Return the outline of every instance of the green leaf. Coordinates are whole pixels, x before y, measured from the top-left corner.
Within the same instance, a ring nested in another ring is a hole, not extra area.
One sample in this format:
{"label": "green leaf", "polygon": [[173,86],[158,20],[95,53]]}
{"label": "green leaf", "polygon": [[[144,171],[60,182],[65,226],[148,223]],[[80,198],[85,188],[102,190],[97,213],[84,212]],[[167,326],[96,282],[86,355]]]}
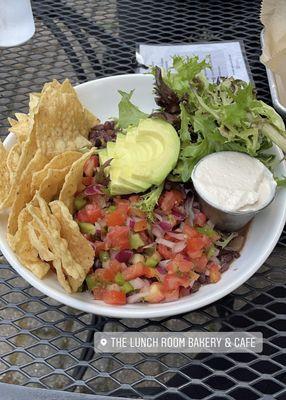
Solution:
{"label": "green leaf", "polygon": [[135,206],[145,213],[146,213],[149,219],[152,220],[154,219],[153,212],[154,209],[158,201],[163,190],[164,185],[164,181],[162,184],[157,187],[154,188],[147,193],[147,194],[143,195],[138,203],[135,203]]}
{"label": "green leaf", "polygon": [[183,103],[180,103],[180,107],[181,113],[180,112],[181,126],[179,131],[179,135],[182,142],[189,142],[190,140],[189,126],[190,122],[190,117]]}
{"label": "green leaf", "polygon": [[140,120],[148,117],[148,114],[145,113],[139,110],[138,107],[133,104],[132,104],[130,100],[133,94],[134,90],[131,90],[129,93],[122,91],[119,90],[119,92],[122,97],[120,101],[118,106],[119,110],[118,126],[122,129],[126,129],[129,125],[137,126]]}

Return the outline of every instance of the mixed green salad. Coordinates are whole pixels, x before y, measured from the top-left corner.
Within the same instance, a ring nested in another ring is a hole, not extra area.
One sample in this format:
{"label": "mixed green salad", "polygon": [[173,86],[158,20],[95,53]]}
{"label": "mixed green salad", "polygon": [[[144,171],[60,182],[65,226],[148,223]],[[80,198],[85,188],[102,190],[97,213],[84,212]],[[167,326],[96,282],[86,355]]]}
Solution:
{"label": "mixed green salad", "polygon": [[[148,116],[132,103],[132,93],[119,92],[122,96],[119,106],[119,118],[94,126],[90,132],[89,139],[98,150],[85,164],[82,179],[82,190],[77,193],[74,202],[75,209],[74,218],[78,223],[82,232],[95,249],[95,264],[86,279],[85,287],[92,291],[96,299],[100,299],[110,304],[123,304],[144,301],[153,303],[174,300],[194,292],[203,284],[215,283],[236,257],[243,241],[242,235],[238,233],[229,234],[218,232],[202,211],[192,187],[191,174],[194,167],[200,159],[211,153],[221,151],[236,151],[246,153],[261,160],[269,169],[273,169],[278,160],[268,151],[275,143],[286,152],[286,135],[283,121],[273,108],[257,99],[252,85],[233,78],[222,78],[213,84],[206,79],[203,70],[210,67],[206,60],[201,61],[196,57],[189,58],[173,57],[173,68],[167,71],[155,67],[152,72],[155,78],[154,93],[158,109]],[[285,184],[283,179],[277,183]]]}

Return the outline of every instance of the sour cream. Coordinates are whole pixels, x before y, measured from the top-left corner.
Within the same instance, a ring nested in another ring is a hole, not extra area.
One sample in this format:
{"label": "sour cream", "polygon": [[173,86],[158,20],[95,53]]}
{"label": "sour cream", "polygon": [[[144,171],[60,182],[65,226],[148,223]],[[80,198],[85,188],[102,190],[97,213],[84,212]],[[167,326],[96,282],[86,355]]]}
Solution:
{"label": "sour cream", "polygon": [[202,198],[210,204],[221,210],[232,212],[238,212],[257,211],[263,208],[271,201],[274,196],[276,187],[276,183],[271,172],[265,167],[263,163],[256,159],[243,153],[235,152],[217,152],[209,155],[205,157],[198,163],[193,172],[192,177],[195,189]]}

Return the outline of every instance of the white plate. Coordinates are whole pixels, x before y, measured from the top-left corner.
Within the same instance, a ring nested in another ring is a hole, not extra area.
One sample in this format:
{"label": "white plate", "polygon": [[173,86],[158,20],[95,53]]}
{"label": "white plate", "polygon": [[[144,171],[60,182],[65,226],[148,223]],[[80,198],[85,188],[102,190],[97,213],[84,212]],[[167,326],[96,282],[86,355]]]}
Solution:
{"label": "white plate", "polygon": [[[207,305],[225,296],[241,285],[255,273],[268,257],[274,248],[280,236],[284,226],[286,217],[286,190],[279,189],[276,198],[270,206],[256,217],[252,223],[248,235],[247,240],[239,258],[231,266],[228,271],[222,274],[222,278],[218,283],[202,286],[198,292],[173,302],[158,304],[137,304],[121,306],[111,306],[99,301],[93,300],[89,293],[67,294],[58,283],[54,274],[50,273],[45,279],[40,280],[20,264],[15,255],[11,250],[6,240],[6,233],[7,215],[1,215],[0,220],[0,248],[8,261],[23,278],[40,291],[60,302],[85,312],[121,318],[147,318],[168,316],[194,310]],[[135,89],[133,100],[143,111],[150,112],[155,106],[152,91],[152,77],[148,75],[135,74],[133,75],[115,76],[85,83],[75,88],[83,104],[103,121],[112,116],[117,116],[117,107],[120,97],[117,91]],[[9,135],[4,142],[6,147],[10,148],[15,141],[14,135]],[[279,164],[277,171],[280,175],[286,175],[285,162]],[[282,156],[281,150],[275,149],[274,152]]]}

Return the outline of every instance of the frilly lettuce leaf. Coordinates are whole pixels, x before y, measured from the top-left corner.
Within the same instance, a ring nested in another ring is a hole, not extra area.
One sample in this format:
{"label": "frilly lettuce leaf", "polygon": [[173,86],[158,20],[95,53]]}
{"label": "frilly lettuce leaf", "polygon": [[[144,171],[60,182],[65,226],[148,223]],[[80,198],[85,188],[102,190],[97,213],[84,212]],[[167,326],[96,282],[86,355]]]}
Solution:
{"label": "frilly lettuce leaf", "polygon": [[130,100],[133,94],[134,90],[131,90],[129,93],[122,91],[119,90],[119,92],[122,97],[120,101],[118,106],[119,110],[119,117],[117,123],[118,127],[122,129],[124,129],[129,128],[127,127],[131,125],[133,126],[137,126],[140,120],[140,119],[144,119],[148,117],[148,114],[145,113],[139,110],[139,108],[133,104],[132,104]]}

